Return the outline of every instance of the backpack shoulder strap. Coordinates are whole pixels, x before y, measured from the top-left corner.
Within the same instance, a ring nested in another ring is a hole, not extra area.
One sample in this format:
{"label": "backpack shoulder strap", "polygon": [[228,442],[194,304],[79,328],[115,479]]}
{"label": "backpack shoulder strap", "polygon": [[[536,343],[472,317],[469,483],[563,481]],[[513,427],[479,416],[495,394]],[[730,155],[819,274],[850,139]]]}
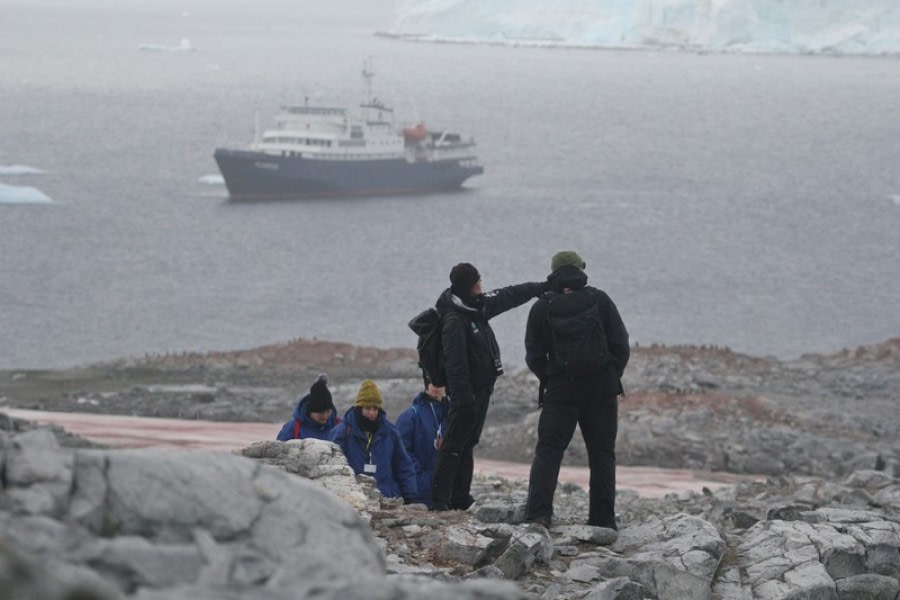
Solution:
{"label": "backpack shoulder strap", "polygon": [[293,438],[295,439],[299,439],[300,430],[301,424],[299,420],[300,419],[295,418],[294,421],[295,421],[294,425]]}

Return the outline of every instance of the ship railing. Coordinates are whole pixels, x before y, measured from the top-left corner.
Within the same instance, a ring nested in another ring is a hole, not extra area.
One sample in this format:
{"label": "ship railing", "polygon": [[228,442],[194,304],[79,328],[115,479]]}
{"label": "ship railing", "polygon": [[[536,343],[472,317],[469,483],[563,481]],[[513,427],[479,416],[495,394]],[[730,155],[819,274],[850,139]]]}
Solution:
{"label": "ship railing", "polygon": [[396,159],[405,157],[404,153],[397,152],[387,153],[323,153],[311,154],[307,152],[306,157],[324,160],[333,160],[337,161],[356,160],[387,159]]}

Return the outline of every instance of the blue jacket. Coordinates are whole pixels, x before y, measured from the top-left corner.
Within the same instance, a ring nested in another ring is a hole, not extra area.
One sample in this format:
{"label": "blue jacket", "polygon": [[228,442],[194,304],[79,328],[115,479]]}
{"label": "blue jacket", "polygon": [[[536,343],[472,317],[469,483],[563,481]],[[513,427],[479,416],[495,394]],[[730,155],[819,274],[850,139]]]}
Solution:
{"label": "blue jacket", "polygon": [[413,405],[398,416],[396,424],[406,450],[415,465],[418,493],[411,501],[425,504],[431,507],[432,474],[437,453],[435,446],[435,437],[440,427],[442,436],[446,427],[447,401],[437,402],[433,400],[424,392],[420,392],[413,400]]}
{"label": "blue jacket", "polygon": [[343,423],[335,426],[331,432],[329,439],[340,446],[349,464],[356,474],[365,473],[364,466],[369,462],[377,467],[374,476],[379,490],[384,497],[401,497],[410,502],[417,493],[415,468],[403,445],[401,438],[395,426],[389,422],[384,411],[379,409],[378,426],[370,442],[366,433],[358,426],[356,412],[351,408],[345,414]]}
{"label": "blue jacket", "polygon": [[324,440],[329,440],[329,435],[334,426],[342,422],[334,410],[324,425],[317,422],[310,417],[308,409],[309,393],[301,398],[295,408],[293,418],[284,424],[276,439],[280,441],[287,441],[293,439],[301,439],[312,438]]}

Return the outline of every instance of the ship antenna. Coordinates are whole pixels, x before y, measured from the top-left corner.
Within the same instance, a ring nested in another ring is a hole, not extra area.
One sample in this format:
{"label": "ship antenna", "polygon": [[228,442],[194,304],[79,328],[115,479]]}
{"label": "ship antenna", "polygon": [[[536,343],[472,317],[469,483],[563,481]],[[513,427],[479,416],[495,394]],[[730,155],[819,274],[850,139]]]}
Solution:
{"label": "ship antenna", "polygon": [[374,76],[374,72],[371,64],[372,60],[371,56],[366,60],[364,61],[362,73],[366,89],[366,98],[364,99],[364,103],[368,102],[373,98],[372,93],[372,80]]}

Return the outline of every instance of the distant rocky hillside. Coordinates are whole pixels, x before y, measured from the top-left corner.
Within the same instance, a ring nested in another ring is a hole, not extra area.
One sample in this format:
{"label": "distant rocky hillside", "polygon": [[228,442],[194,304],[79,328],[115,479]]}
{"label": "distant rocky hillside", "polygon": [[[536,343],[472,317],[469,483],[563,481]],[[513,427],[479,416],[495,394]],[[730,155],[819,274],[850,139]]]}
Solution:
{"label": "distant rocky hillside", "polygon": [[[620,400],[619,464],[719,470],[768,475],[797,474],[840,477],[857,469],[881,469],[898,474],[900,465],[896,441],[900,436],[900,337],[885,342],[827,355],[808,355],[795,360],[753,357],[714,347],[678,346],[635,347],[625,378],[626,396]],[[422,386],[412,349],[375,349],[323,341],[298,339],[287,343],[234,352],[189,353],[131,359],[61,371],[0,371],[0,404],[22,408],[215,420],[283,422],[319,372],[328,372],[338,410],[351,406],[361,380],[373,377],[383,392],[387,413],[394,419]],[[525,369],[499,378],[478,456],[528,463],[536,441],[537,380]],[[567,464],[586,465],[583,445],[578,433],[566,457]]]}

